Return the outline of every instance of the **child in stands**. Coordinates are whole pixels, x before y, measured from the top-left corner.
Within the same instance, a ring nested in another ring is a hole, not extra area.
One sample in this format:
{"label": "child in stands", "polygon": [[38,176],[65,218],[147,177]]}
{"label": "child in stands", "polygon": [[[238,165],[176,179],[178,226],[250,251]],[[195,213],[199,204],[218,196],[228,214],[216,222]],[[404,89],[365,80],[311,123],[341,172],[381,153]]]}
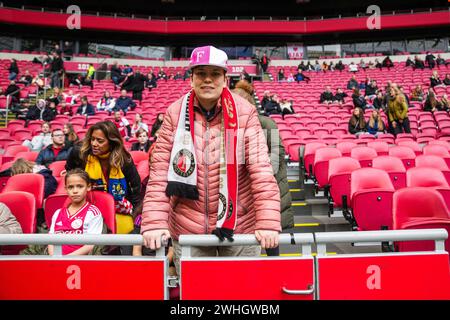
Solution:
{"label": "child in stands", "polygon": [[[101,213],[98,208],[87,201],[87,194],[91,189],[90,179],[87,173],[80,169],[75,169],[67,172],[65,179],[66,190],[71,202],[68,206],[57,210],[53,215],[49,234],[101,234],[103,229],[103,219]],[[91,253],[94,248],[94,245],[62,245],[62,255],[86,255]],[[54,249],[54,245],[48,245],[48,254],[53,255]]]}

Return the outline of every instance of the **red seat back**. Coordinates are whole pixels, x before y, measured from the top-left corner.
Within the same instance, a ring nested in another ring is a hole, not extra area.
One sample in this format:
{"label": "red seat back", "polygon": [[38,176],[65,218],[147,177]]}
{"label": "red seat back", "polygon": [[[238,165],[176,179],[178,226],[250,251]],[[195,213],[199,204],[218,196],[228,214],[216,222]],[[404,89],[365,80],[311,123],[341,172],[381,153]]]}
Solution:
{"label": "red seat back", "polygon": [[341,208],[343,205],[343,197],[347,198],[347,205],[350,206],[350,194],[351,172],[360,168],[361,168],[360,163],[355,159],[348,157],[340,157],[342,158],[331,159],[329,162],[328,177],[328,181],[330,185],[330,195],[334,202],[334,206]]}
{"label": "red seat back", "polygon": [[350,156],[351,152],[352,149],[358,146],[357,145],[357,144],[353,142],[347,141],[343,141],[345,142],[340,142],[336,144],[336,149],[340,150],[343,156]]}
{"label": "red seat back", "polygon": [[[11,211],[21,225],[22,231],[24,233],[35,233],[36,229],[36,203],[33,195],[27,192],[19,191],[11,191],[9,192],[4,192],[0,194],[0,202],[4,203]],[[27,246],[2,246],[2,254],[17,254]]]}
{"label": "red seat back", "polygon": [[147,152],[141,151],[130,151],[131,157],[132,155],[133,162],[137,165],[139,162],[144,161],[149,159],[149,155]]}
{"label": "red seat back", "polygon": [[386,156],[381,156],[373,159],[373,168],[377,168],[385,171],[389,174],[392,183],[396,191],[397,190],[406,187],[406,170],[402,161],[396,157]]}
{"label": "red seat back", "polygon": [[362,168],[363,167],[371,167],[372,165],[372,159],[376,157],[377,157],[377,153],[374,149],[367,147],[362,146],[354,148],[351,151],[351,157],[357,159],[360,163]]}
{"label": "red seat back", "polygon": [[449,185],[446,180],[443,174],[440,170],[434,168],[424,167],[415,167],[417,168],[412,168],[407,171],[407,187],[423,187],[444,188],[449,188]]}
{"label": "red seat back", "polygon": [[59,177],[61,173],[61,172],[65,170],[65,167],[66,161],[57,161],[53,162],[48,166],[50,170],[51,170],[54,177]]}
{"label": "red seat back", "polygon": [[389,155],[395,157],[396,157],[402,160],[404,164],[406,169],[411,168],[415,166],[415,162],[416,154],[412,149],[406,146],[397,146],[389,148]]}
{"label": "red seat back", "polygon": [[11,146],[7,147],[5,151],[4,156],[7,156],[14,157],[17,153],[22,152],[29,152],[29,148],[25,146],[19,145],[15,145],[17,146]]}
{"label": "red seat back", "polygon": [[29,151],[25,151],[27,152],[20,152],[15,155],[14,160],[14,161],[20,158],[22,158],[29,161],[35,162],[39,153],[37,152]]}
{"label": "red seat back", "polygon": [[379,156],[384,155],[388,155],[389,146],[387,142],[381,141],[371,141],[367,143],[367,147],[373,148],[377,153]]}
{"label": "red seat back", "polygon": [[323,147],[325,148],[320,148],[316,150],[314,162],[314,174],[318,184],[319,188],[323,188],[324,186],[328,184],[328,174],[329,162],[331,159],[343,157],[342,156],[341,152],[335,148],[331,147]]}
{"label": "red seat back", "polygon": [[36,204],[36,209],[42,208],[44,196],[44,177],[40,174],[29,173],[25,174],[21,174],[15,175],[9,178],[2,192],[20,191],[29,192],[34,196]]}

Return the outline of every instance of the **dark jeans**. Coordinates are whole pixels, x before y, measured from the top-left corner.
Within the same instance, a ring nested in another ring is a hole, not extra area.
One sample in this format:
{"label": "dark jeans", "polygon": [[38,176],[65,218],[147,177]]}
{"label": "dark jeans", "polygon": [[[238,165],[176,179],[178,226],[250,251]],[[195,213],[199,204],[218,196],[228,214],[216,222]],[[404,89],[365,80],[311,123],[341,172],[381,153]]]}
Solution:
{"label": "dark jeans", "polygon": [[405,118],[401,124],[399,121],[394,121],[396,122],[396,126],[395,129],[392,125],[392,122],[389,123],[389,127],[392,134],[396,135],[400,133],[411,133],[409,119],[407,118]]}

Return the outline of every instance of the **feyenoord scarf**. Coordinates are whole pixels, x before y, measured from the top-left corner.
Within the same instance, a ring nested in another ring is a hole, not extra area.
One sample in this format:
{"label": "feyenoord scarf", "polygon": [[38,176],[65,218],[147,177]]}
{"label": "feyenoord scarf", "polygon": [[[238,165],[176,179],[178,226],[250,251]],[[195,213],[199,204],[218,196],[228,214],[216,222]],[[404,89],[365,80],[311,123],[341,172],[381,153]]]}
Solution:
{"label": "feyenoord scarf", "polygon": [[[220,165],[219,202],[216,227],[234,230],[236,225],[237,211],[238,178],[237,159],[237,149],[238,116],[234,100],[228,88],[224,88],[221,97],[222,112],[223,118],[221,129],[220,158]],[[185,198],[195,200],[199,200],[199,195],[197,187],[197,164],[194,145],[195,141],[194,130],[194,103],[195,93],[192,91],[185,95],[183,99],[171,155],[168,174],[168,184],[166,190],[166,195],[170,196],[174,195]]]}

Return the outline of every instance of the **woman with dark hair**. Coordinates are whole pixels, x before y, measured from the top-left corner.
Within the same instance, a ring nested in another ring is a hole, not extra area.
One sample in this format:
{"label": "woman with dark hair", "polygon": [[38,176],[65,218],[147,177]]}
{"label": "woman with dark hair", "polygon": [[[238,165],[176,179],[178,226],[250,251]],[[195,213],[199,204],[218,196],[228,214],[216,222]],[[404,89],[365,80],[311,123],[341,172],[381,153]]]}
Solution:
{"label": "woman with dark hair", "polygon": [[349,121],[348,128],[348,129],[351,134],[355,134],[357,136],[361,134],[365,133],[366,127],[366,125],[364,117],[364,112],[361,108],[357,107],[353,110],[352,116]]}
{"label": "woman with dark hair", "polygon": [[157,132],[160,128],[162,124],[164,119],[164,115],[163,113],[159,113],[152,127],[151,133],[150,136],[154,138]]}
{"label": "woman with dark hair", "polygon": [[123,140],[116,126],[111,121],[102,121],[91,126],[88,130],[85,137],[80,147],[77,143],[72,150],[67,161],[66,166],[67,171],[77,168],[83,169],[88,173],[92,183],[92,188],[98,190],[102,190],[109,193],[114,197],[116,210],[117,232],[123,234],[131,232],[134,228],[133,217],[138,206],[141,182],[137,170],[129,152],[125,149]]}
{"label": "woman with dark hair", "polygon": [[71,123],[69,122],[70,123],[66,123],[63,128],[63,132],[65,136],[65,141],[64,143],[65,147],[72,147],[75,143],[79,141],[79,138],[75,132],[75,131]]}

